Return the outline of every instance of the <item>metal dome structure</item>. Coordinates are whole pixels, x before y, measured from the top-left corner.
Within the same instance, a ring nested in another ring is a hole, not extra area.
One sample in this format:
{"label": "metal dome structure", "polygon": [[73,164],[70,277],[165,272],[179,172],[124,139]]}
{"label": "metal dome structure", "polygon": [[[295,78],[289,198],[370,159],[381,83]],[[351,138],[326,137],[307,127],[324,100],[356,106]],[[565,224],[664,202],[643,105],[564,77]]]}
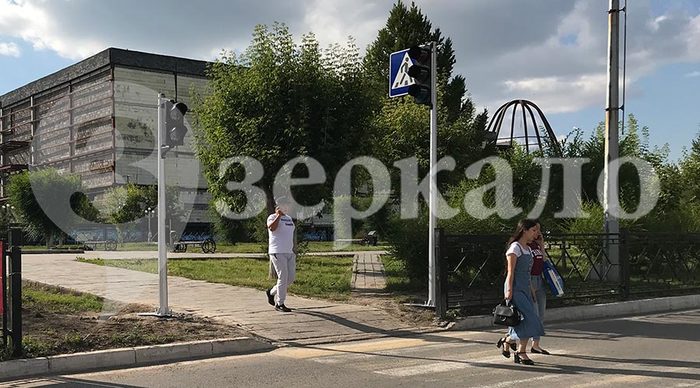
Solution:
{"label": "metal dome structure", "polygon": [[516,144],[522,145],[529,154],[533,149],[538,149],[543,152],[548,149],[556,156],[561,157],[562,151],[556,136],[542,110],[535,104],[528,100],[518,99],[506,103],[496,110],[487,128],[487,137],[490,141],[494,141],[498,147],[509,148]]}

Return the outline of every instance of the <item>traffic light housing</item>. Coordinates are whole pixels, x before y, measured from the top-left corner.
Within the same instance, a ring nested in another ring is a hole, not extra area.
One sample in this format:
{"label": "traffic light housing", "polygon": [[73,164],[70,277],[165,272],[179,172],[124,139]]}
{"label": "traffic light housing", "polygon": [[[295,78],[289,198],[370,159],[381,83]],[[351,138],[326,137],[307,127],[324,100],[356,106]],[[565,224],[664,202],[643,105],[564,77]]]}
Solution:
{"label": "traffic light housing", "polygon": [[415,83],[409,86],[408,90],[408,94],[414,97],[416,103],[431,106],[432,108],[431,94],[432,96],[431,83],[431,74],[433,70],[431,64],[431,51],[430,47],[418,46],[413,46],[408,51],[408,56],[413,60],[413,64],[407,70],[408,75],[414,79]]}
{"label": "traffic light housing", "polygon": [[173,99],[166,102],[165,111],[165,134],[164,132],[165,145],[171,147],[184,145],[184,138],[188,130],[185,124],[184,119],[185,114],[188,112],[188,106],[181,102],[175,102]]}

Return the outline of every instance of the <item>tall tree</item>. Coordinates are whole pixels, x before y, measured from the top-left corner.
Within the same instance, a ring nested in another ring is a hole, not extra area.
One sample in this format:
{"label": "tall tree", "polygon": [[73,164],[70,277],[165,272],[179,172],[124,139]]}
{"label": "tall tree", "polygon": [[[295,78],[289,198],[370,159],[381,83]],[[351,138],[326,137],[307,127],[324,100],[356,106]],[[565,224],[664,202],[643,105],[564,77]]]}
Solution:
{"label": "tall tree", "polygon": [[[118,186],[108,189],[105,193],[100,202],[100,207],[104,210],[106,221],[111,224],[115,225],[119,242],[124,242],[124,236],[127,231],[137,229],[137,223],[133,222],[144,218],[144,210],[149,209],[157,209],[158,205],[157,190],[157,185],[137,185],[130,183],[124,186]],[[173,221],[177,225],[183,213],[182,207],[178,202],[178,189],[174,187],[168,187],[166,190],[166,212],[168,219],[165,223],[170,225]]]}
{"label": "tall tree", "polygon": [[[361,150],[365,143],[365,132],[369,125],[372,105],[358,50],[352,40],[343,46],[333,45],[323,53],[313,34],[305,35],[298,46],[284,24],[274,24],[271,29],[263,25],[255,27],[252,43],[242,55],[226,53],[209,69],[211,94],[200,100],[196,107],[196,152],[203,166],[214,200],[223,201],[235,211],[241,211],[246,204],[245,197],[241,192],[230,192],[225,185],[230,181],[242,181],[244,171],[238,164],[222,175],[219,170],[222,162],[228,157],[245,156],[258,160],[264,168],[264,176],[255,184],[266,193],[268,211],[272,210],[273,182],[277,173],[286,162],[300,155],[312,156],[321,163],[329,177],[333,177],[338,169]],[[333,180],[328,178],[325,185],[308,186],[295,191],[295,199],[302,204],[313,204],[324,198],[330,198]],[[305,177],[306,169],[296,169],[294,173]]]}
{"label": "tall tree", "polygon": [[[443,37],[439,28],[433,29],[431,22],[413,2],[410,7],[399,0],[391,10],[385,27],[380,30],[376,39],[368,48],[364,63],[365,68],[373,86],[373,90],[381,103],[374,130],[376,149],[375,154],[390,165],[396,160],[413,156],[417,157],[421,176],[427,173],[429,162],[428,152],[429,148],[428,113],[424,107],[413,104],[412,97],[388,99],[388,62],[390,53],[413,46],[433,41],[437,42],[437,86],[438,102],[437,106],[439,131],[438,136],[438,151],[441,156],[452,155],[457,161],[457,170],[463,171],[464,167],[482,156],[483,133],[487,123],[486,111],[476,116],[473,103],[467,95],[466,80],[462,75],[453,76],[453,70],[456,60],[451,39]],[[462,174],[441,174],[440,185],[444,186],[458,182]]]}
{"label": "tall tree", "polygon": [[[55,240],[64,238],[68,232],[80,222],[79,216],[90,221],[99,221],[99,213],[85,196],[80,177],[73,174],[62,174],[52,168],[20,173],[12,177],[8,189],[10,204],[15,208],[14,212],[30,237],[34,239],[43,238],[49,248],[53,245]],[[68,203],[61,203],[65,198]]]}
{"label": "tall tree", "polygon": [[[582,180],[583,198],[591,201],[600,200],[597,195],[598,180],[603,171],[604,166],[605,146],[604,123],[600,122],[588,140],[584,140],[580,130],[568,136],[572,139],[564,142],[563,147],[564,157],[573,158],[578,157],[589,158],[590,162],[582,166]],[[641,127],[633,114],[628,114],[625,133],[620,136],[620,144],[619,151],[620,157],[635,157],[645,160],[657,169],[661,168],[666,162],[668,155],[667,147],[653,149],[649,147],[649,128],[645,126]],[[638,203],[640,182],[635,167],[630,165],[626,164],[620,167],[619,178],[619,183],[621,194],[621,204],[626,208],[633,208],[633,204]]]}

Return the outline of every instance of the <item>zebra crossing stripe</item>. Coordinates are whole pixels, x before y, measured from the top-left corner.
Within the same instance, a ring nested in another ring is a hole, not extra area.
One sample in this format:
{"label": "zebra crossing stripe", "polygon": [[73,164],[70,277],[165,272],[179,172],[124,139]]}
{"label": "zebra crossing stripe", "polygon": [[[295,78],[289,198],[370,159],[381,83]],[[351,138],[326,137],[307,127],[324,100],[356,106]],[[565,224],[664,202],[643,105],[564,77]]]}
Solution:
{"label": "zebra crossing stripe", "polygon": [[277,351],[279,355],[293,358],[304,359],[335,355],[345,352],[351,353],[372,352],[383,350],[395,349],[413,347],[423,345],[430,342],[423,339],[415,338],[406,338],[402,339],[396,339],[373,342],[327,346],[302,347],[296,348],[284,348]]}
{"label": "zebra crossing stripe", "polygon": [[437,373],[461,369],[468,367],[468,364],[457,362],[437,362],[433,363],[417,365],[400,368],[395,368],[374,372],[379,374],[396,377],[405,377],[431,373]]}
{"label": "zebra crossing stripe", "polygon": [[547,375],[534,377],[525,379],[513,380],[504,381],[496,384],[479,387],[482,388],[501,388],[512,387],[524,383],[530,383],[538,381],[546,380],[554,378],[560,378],[563,376],[560,374],[549,374]]}
{"label": "zebra crossing stripe", "polygon": [[[503,364],[504,361],[508,361],[500,355],[481,358],[475,358],[475,354],[471,353],[468,361],[450,360],[428,363],[430,364],[415,365],[399,368],[394,368],[376,371],[375,373],[389,376],[400,377],[413,376],[430,373],[437,373],[468,368],[480,364]],[[567,352],[557,352],[558,355],[562,355]]]}

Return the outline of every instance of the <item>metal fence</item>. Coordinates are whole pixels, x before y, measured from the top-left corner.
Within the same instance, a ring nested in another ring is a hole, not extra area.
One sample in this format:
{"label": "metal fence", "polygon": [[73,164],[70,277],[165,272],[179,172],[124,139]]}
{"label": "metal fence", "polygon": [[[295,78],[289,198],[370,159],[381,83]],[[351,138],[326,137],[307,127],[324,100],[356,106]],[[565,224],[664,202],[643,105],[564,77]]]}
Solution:
{"label": "metal fence", "polygon": [[[559,298],[550,297],[547,305],[554,306],[595,303],[650,296],[673,295],[700,291],[700,234],[665,234],[635,233],[623,231],[619,234],[570,234],[548,235],[545,239],[545,251],[564,279],[565,295]],[[469,314],[489,312],[491,308],[503,298],[503,284],[505,277],[505,253],[508,235],[451,235],[438,230],[439,288],[443,309],[463,309]],[[608,246],[618,247],[617,257],[610,257]]]}

